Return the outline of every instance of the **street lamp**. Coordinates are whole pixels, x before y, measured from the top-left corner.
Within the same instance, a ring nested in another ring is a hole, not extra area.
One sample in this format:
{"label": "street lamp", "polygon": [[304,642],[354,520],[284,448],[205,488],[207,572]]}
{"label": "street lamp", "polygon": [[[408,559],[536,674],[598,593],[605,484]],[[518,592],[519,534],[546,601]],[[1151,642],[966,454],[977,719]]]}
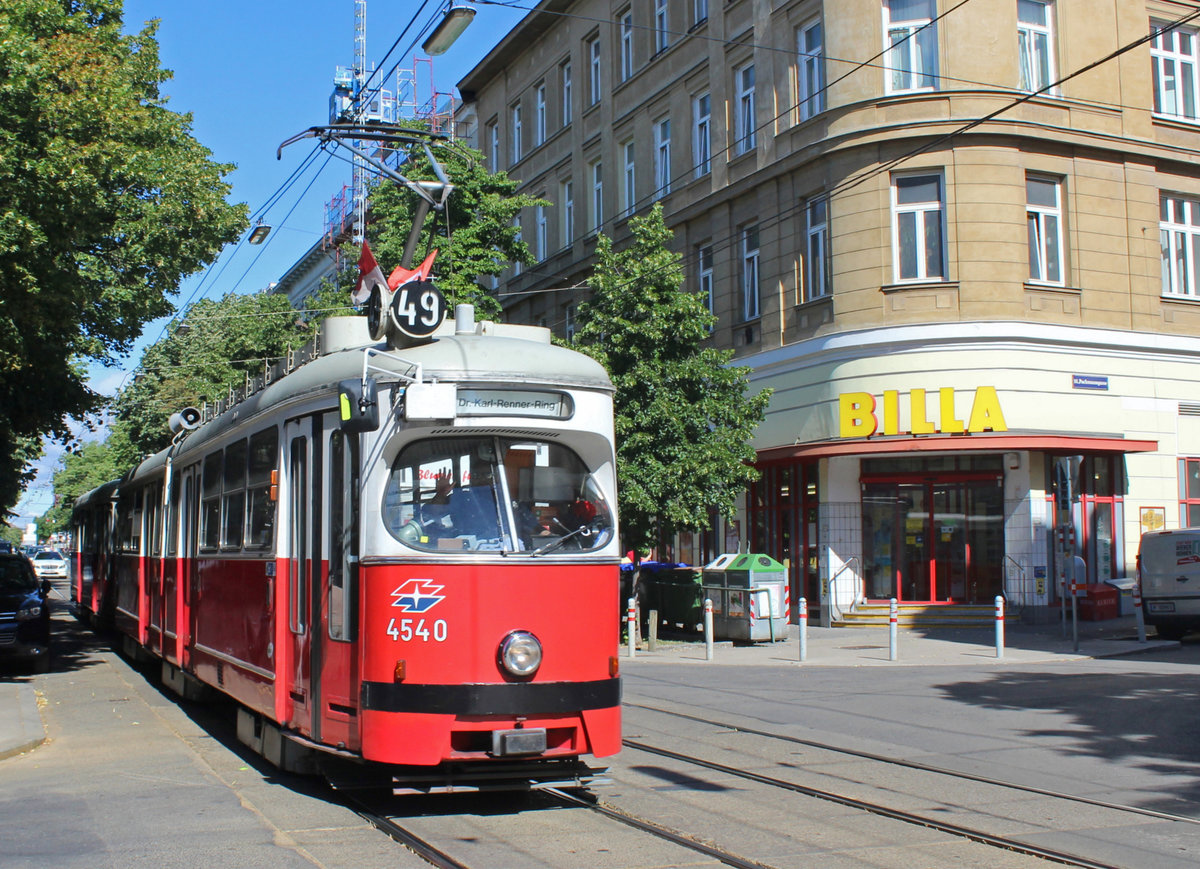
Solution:
{"label": "street lamp", "polygon": [[272,229],[270,225],[258,223],[251,232],[248,239],[249,244],[254,245],[262,244]]}
{"label": "street lamp", "polygon": [[427,54],[433,56],[440,55],[447,51],[472,21],[476,13],[475,8],[468,6],[455,6],[452,0],[443,18],[434,31],[422,45],[422,50]]}

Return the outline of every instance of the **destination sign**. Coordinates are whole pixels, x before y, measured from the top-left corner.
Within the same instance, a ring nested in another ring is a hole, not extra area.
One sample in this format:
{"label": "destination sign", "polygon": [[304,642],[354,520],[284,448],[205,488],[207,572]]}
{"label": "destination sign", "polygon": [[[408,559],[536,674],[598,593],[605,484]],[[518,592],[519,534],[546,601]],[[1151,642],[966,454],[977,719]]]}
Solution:
{"label": "destination sign", "polygon": [[480,416],[493,415],[559,419],[569,418],[573,412],[573,405],[569,397],[562,393],[535,391],[460,389],[457,394],[457,416]]}

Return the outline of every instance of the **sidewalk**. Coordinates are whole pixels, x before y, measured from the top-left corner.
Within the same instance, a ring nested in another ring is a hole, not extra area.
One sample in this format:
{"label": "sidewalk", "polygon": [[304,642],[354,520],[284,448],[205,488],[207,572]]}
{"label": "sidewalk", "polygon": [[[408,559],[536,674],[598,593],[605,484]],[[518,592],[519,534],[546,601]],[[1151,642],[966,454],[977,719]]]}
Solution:
{"label": "sidewalk", "polygon": [[[1158,640],[1150,628],[1148,642],[1139,644],[1133,615],[1113,620],[1079,623],[1079,652],[1075,651],[1069,623],[1065,639],[1061,623],[1038,625],[1006,624],[1003,657],[996,656],[994,627],[967,628],[899,629],[897,633],[897,661],[891,661],[888,627],[828,628],[808,626],[805,663],[799,662],[799,626],[790,624],[788,640],[774,643],[739,644],[723,641],[714,642],[714,660],[707,662],[705,644],[700,636],[659,641],[653,653],[643,643],[631,661],[626,646],[621,646],[621,667],[650,663],[820,667],[998,665],[1022,664],[1120,656],[1179,647],[1179,642]],[[8,668],[0,676],[0,760],[34,749],[47,739],[38,706],[37,677],[26,677]]]}
{"label": "sidewalk", "polygon": [[701,635],[660,639],[655,650],[650,652],[644,639],[630,661],[627,644],[621,647],[621,667],[636,666],[638,662],[821,667],[1003,665],[1124,656],[1180,647],[1177,641],[1160,640],[1150,627],[1146,643],[1138,643],[1135,617],[1131,615],[1107,621],[1078,623],[1079,644],[1077,652],[1069,621],[1064,632],[1061,622],[1037,625],[1006,623],[1002,657],[998,657],[994,627],[951,628],[899,628],[897,632],[897,661],[890,660],[890,635],[888,627],[821,628],[808,624],[805,661],[799,661],[799,626],[789,624],[787,641],[748,644],[714,641],[713,661],[707,661],[705,644]]}

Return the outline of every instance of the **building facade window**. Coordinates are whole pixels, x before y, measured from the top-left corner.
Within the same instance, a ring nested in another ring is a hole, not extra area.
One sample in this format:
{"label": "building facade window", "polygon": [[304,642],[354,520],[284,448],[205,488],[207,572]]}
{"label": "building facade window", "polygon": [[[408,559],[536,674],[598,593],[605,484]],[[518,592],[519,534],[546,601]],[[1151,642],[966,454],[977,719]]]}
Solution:
{"label": "building facade window", "polygon": [[711,94],[705,93],[693,98],[693,150],[694,172],[696,179],[708,174],[711,170]]}
{"label": "building facade window", "polygon": [[1027,200],[1027,216],[1030,281],[1062,285],[1064,281],[1063,271],[1063,236],[1062,229],[1061,184],[1058,180],[1028,175],[1026,180]]}
{"label": "building facade window", "polygon": [[715,310],[713,270],[713,245],[705,244],[697,247],[698,283],[698,291],[704,301],[709,312],[714,314]]}
{"label": "building facade window", "polygon": [[522,107],[519,103],[511,107],[511,123],[510,164],[515,164],[521,160],[523,155],[522,148]]}
{"label": "building facade window", "polygon": [[708,20],[708,0],[693,0],[693,26],[697,25]]}
{"label": "building facade window", "polygon": [[655,54],[665,51],[670,44],[668,0],[655,0],[654,22],[655,28]]}
{"label": "building facade window", "polygon": [[546,87],[544,82],[537,84],[535,92],[535,115],[534,146],[540,146],[545,142],[547,134],[547,118]]}
{"label": "building facade window", "polygon": [[823,195],[810,198],[806,203],[805,291],[801,301],[809,301],[829,295],[831,290],[828,207],[828,199]]}
{"label": "building facade window", "polygon": [[563,180],[560,185],[561,247],[566,248],[571,246],[574,240],[575,229],[574,222],[573,182],[569,180]]}
{"label": "building facade window", "polygon": [[[546,259],[548,252],[548,231],[546,214],[544,205],[536,205],[535,210],[535,258],[540,262]],[[538,198],[544,198],[544,194],[540,194]]]}
{"label": "building facade window", "polygon": [[636,181],[635,148],[633,140],[629,140],[622,144],[621,149],[623,160],[623,183],[621,191],[621,211],[623,216],[629,216],[633,214],[636,204]]}
{"label": "building facade window", "polygon": [[825,79],[822,22],[819,20],[805,25],[797,32],[798,54],[798,74],[797,89],[800,117],[802,121],[817,115],[825,109]]}
{"label": "building facade window", "polygon": [[564,334],[567,341],[569,342],[573,341],[576,330],[576,322],[577,308],[575,304],[570,304],[566,306],[564,314]]}
{"label": "building facade window", "polygon": [[633,74],[633,18],[631,10],[627,9],[619,15],[620,35],[620,73],[622,82],[629,80]]}
{"label": "building facade window", "polygon": [[1180,458],[1179,462],[1180,484],[1180,528],[1186,528],[1200,527],[1200,458]]}
{"label": "building facade window", "polygon": [[570,124],[572,119],[572,101],[573,97],[572,86],[572,67],[569,60],[560,65],[560,85],[562,101],[561,108],[562,126],[564,127]]}
{"label": "building facade window", "polygon": [[753,64],[748,64],[735,70],[735,89],[737,97],[735,127],[736,140],[735,154],[740,155],[754,149],[756,145],[755,69]]}
{"label": "building facade window", "polygon": [[744,321],[756,319],[760,316],[759,257],[759,234],[757,225],[743,227],[741,234],[741,275],[742,317]]}
{"label": "building facade window", "polygon": [[[515,236],[515,241],[519,242],[522,241],[523,229],[519,215],[513,217],[512,226],[516,229]],[[513,260],[513,275],[518,276],[522,273],[523,267],[523,262],[519,259]]]}
{"label": "building facade window", "polygon": [[1053,30],[1053,6],[1049,0],[1018,0],[1018,36],[1020,79],[1020,89],[1029,92],[1035,92],[1049,87],[1055,78],[1055,52]]}
{"label": "building facade window", "polygon": [[588,83],[589,105],[597,105],[600,101],[602,92],[601,81],[601,52],[599,36],[590,39],[587,43],[588,71]]}
{"label": "building facade window", "polygon": [[892,187],[893,235],[893,262],[895,278],[898,282],[945,279],[944,208],[942,193],[942,179],[940,175],[893,176]]}
{"label": "building facade window", "polygon": [[1160,199],[1160,239],[1163,295],[1196,297],[1200,295],[1197,288],[1197,262],[1200,257],[1200,199],[1189,198],[1173,195],[1163,195]]}
{"label": "building facade window", "polygon": [[888,93],[898,93],[936,89],[938,73],[937,28],[933,21],[935,13],[935,0],[884,0],[885,72]]}
{"label": "building facade window", "polygon": [[498,124],[494,121],[487,126],[487,137],[489,161],[489,166],[492,172],[496,172],[500,171],[500,134]]}
{"label": "building facade window", "polygon": [[1185,28],[1166,29],[1168,25],[1158,22],[1151,22],[1152,33],[1151,52],[1153,68],[1154,112],[1159,115],[1195,121],[1198,117],[1197,46],[1200,40],[1196,31]]}
{"label": "building facade window", "polygon": [[671,185],[671,126],[669,118],[662,118],[654,124],[655,140],[655,200],[670,193]]}
{"label": "building facade window", "polygon": [[598,232],[603,224],[603,180],[602,163],[598,161],[590,164],[591,191],[590,210],[591,224],[589,228],[592,232]]}

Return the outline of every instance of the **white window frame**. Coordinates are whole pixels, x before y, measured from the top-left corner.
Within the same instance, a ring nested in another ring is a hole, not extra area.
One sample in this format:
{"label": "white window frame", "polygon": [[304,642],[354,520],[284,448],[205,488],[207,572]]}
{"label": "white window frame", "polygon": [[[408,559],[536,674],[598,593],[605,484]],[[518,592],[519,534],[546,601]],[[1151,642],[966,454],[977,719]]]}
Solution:
{"label": "white window frame", "polygon": [[802,25],[797,31],[797,88],[799,115],[801,121],[811,118],[825,110],[825,61],[823,39],[823,22],[819,18]]}
{"label": "white window frame", "polygon": [[[914,18],[892,19],[891,4],[910,0],[883,0],[884,68],[886,94],[925,92],[937,90],[939,68],[937,34],[937,27],[931,14]],[[935,13],[936,0],[926,0],[930,12]]]}
{"label": "white window frame", "polygon": [[[1063,188],[1061,179],[1031,174],[1026,177],[1027,203],[1027,224],[1029,263],[1029,282],[1061,286],[1065,285],[1065,269],[1062,198]],[[1029,182],[1053,185],[1055,204],[1030,203]],[[1056,267],[1057,275],[1051,274]]]}
{"label": "white window frame", "polygon": [[565,127],[571,123],[573,114],[572,97],[572,66],[569,59],[560,65],[560,78],[562,102],[561,107],[562,126]]}
{"label": "white window frame", "polygon": [[547,118],[546,87],[544,82],[540,82],[535,88],[535,115],[534,146],[540,146],[545,142],[547,135]]}
{"label": "white window frame", "polygon": [[710,313],[715,313],[713,250],[713,246],[710,242],[697,246],[697,260],[698,290],[705,302],[707,308]]}
{"label": "white window frame", "polygon": [[706,92],[696,96],[693,100],[693,149],[694,171],[695,177],[699,178],[710,173],[712,152],[711,141],[711,95]]}
{"label": "white window frame", "polygon": [[591,183],[590,217],[591,221],[590,231],[594,233],[599,232],[604,223],[603,212],[603,173],[601,160],[589,164],[589,172]]}
{"label": "white window frame", "polygon": [[757,224],[742,227],[741,236],[741,273],[742,315],[743,321],[751,321],[759,318],[761,313],[760,302],[760,268],[759,264],[760,248],[759,230]]}
{"label": "white window frame", "polygon": [[1153,89],[1153,110],[1155,115],[1194,122],[1200,119],[1200,80],[1197,75],[1200,68],[1200,32],[1191,28],[1179,27],[1168,30],[1165,22],[1151,21],[1151,27],[1154,37],[1151,42]]}
{"label": "white window frame", "polygon": [[[545,260],[548,254],[548,234],[547,219],[544,205],[538,204],[535,208],[535,258],[540,262]],[[539,198],[545,198],[542,193]]]}
{"label": "white window frame", "polygon": [[633,76],[633,17],[631,9],[627,7],[618,17],[619,27],[620,70],[622,82],[628,81]]}
{"label": "white window frame", "polygon": [[808,198],[805,203],[805,283],[802,301],[811,301],[831,295],[829,212],[829,201],[826,195],[822,194]]}
{"label": "white window frame", "polygon": [[560,182],[561,234],[561,249],[569,248],[573,243],[575,230],[574,221],[573,180],[567,179]]}
{"label": "white window frame", "polygon": [[666,50],[670,45],[669,15],[668,0],[655,0],[654,20],[655,24],[655,54],[661,53]]}
{"label": "white window frame", "polygon": [[736,136],[735,155],[741,155],[749,152],[756,147],[756,108],[755,85],[755,68],[752,62],[734,69],[735,92],[737,100],[735,114],[735,132]]}
{"label": "white window frame", "polygon": [[587,41],[587,47],[589,62],[589,105],[595,105],[600,102],[602,95],[602,83],[601,79],[602,67],[601,50],[599,37],[597,36]]}
{"label": "white window frame", "polygon": [[1163,192],[1160,196],[1160,232],[1162,283],[1162,296],[1200,299],[1200,197]]}
{"label": "white window frame", "polygon": [[515,165],[523,158],[522,145],[522,108],[521,103],[517,103],[511,107],[510,120],[511,118],[510,165]]}
{"label": "white window frame", "polygon": [[633,215],[636,205],[636,157],[634,140],[630,139],[621,144],[621,152],[623,163],[623,177],[621,209],[622,216],[627,217]]}
{"label": "white window frame", "polygon": [[654,126],[655,140],[655,162],[654,167],[656,189],[654,193],[654,199],[659,199],[671,192],[671,123],[669,117],[664,117],[655,122]]}
{"label": "white window frame", "polygon": [[[1018,62],[1020,79],[1019,84],[1020,89],[1027,92],[1038,92],[1056,80],[1056,49],[1054,31],[1054,0],[1018,0]],[[1028,20],[1026,13],[1041,8],[1043,21]]]}
{"label": "white window frame", "polygon": [[[891,192],[893,267],[894,282],[899,283],[945,281],[947,268],[946,261],[947,254],[945,188],[943,173],[925,172],[900,174],[892,176]],[[901,183],[907,181],[925,181],[936,180],[938,192],[937,200],[923,200],[906,203],[899,203]],[[913,240],[912,258],[915,268],[914,274],[902,277],[902,263],[904,259],[901,249],[902,223],[907,221],[912,216]],[[939,237],[938,262],[930,262],[928,254],[929,241],[928,236],[930,214],[936,214]]]}
{"label": "white window frame", "polygon": [[492,172],[497,172],[501,170],[500,161],[500,135],[498,121],[493,121],[488,125],[489,159],[489,167]]}

